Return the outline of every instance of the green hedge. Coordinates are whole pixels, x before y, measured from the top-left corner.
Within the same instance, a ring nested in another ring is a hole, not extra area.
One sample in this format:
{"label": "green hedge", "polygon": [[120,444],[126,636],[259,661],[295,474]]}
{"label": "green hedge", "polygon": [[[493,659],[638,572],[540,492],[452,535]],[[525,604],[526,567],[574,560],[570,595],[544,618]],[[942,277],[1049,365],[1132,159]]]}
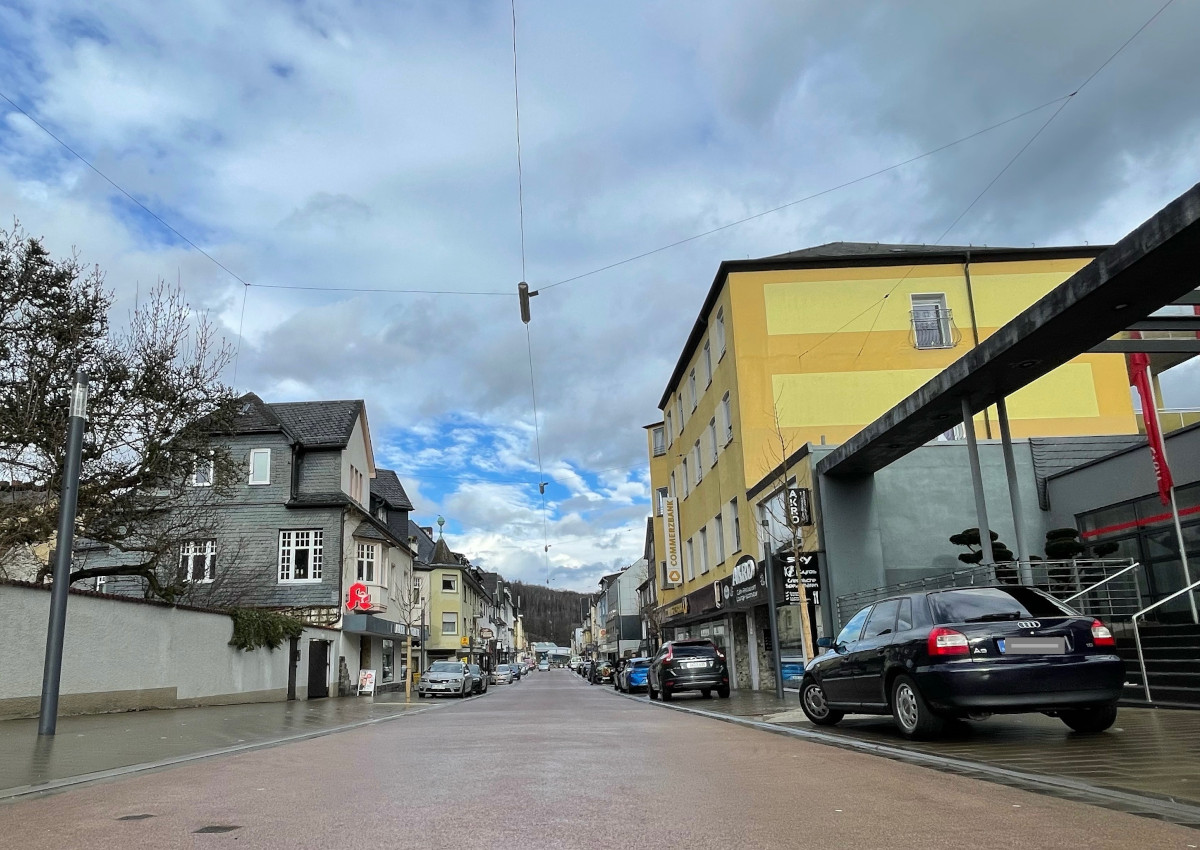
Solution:
{"label": "green hedge", "polygon": [[264,647],[274,651],[286,640],[296,639],[300,637],[304,628],[303,623],[295,618],[276,612],[257,609],[234,609],[229,612],[233,623],[233,630],[229,645],[245,651],[251,651]]}

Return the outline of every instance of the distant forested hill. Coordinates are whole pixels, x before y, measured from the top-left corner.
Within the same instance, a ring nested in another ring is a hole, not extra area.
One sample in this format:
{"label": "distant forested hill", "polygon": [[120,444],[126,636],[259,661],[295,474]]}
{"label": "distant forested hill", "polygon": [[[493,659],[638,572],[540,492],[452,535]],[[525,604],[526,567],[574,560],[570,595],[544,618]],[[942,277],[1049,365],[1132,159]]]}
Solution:
{"label": "distant forested hill", "polygon": [[513,594],[520,598],[521,611],[524,615],[525,632],[530,642],[551,641],[561,646],[569,646],[573,630],[581,624],[583,614],[586,613],[586,595],[574,591],[554,589],[539,585],[511,582]]}

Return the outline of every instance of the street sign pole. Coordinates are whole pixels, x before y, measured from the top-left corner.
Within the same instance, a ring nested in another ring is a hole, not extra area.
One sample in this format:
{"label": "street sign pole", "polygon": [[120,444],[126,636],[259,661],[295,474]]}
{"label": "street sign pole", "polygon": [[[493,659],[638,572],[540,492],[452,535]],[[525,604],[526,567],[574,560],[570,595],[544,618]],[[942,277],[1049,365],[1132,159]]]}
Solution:
{"label": "street sign pole", "polygon": [[84,371],[77,371],[71,401],[64,473],[60,491],[59,518],[51,600],[39,716],[38,736],[53,736],[56,730],[65,630],[66,609],[68,598],[81,463],[82,443],[86,418],[88,379]]}

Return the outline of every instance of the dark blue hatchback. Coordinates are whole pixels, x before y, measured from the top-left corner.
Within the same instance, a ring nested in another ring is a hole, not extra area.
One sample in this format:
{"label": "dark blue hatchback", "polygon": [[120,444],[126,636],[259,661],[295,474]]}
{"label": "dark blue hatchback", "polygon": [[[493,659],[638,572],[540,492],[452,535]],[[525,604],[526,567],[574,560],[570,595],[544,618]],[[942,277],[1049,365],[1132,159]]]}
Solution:
{"label": "dark blue hatchback", "polygon": [[1021,586],[959,588],[910,594],[875,602],[852,617],[835,640],[823,637],[818,644],[830,650],[809,663],[801,683],[799,700],[806,715],[816,725],[833,725],[847,713],[892,714],[902,734],[910,738],[928,737],[940,731],[947,718],[980,719],[994,713],[1042,712],[1059,718],[1078,733],[1099,733],[1114,724],[1125,677],[1124,663],[1116,654],[1114,636],[1100,620],[1073,610],[1039,589]]}
{"label": "dark blue hatchback", "polygon": [[647,689],[647,679],[649,666],[652,659],[648,657],[629,658],[620,672],[614,679],[614,687],[619,690],[628,693]]}

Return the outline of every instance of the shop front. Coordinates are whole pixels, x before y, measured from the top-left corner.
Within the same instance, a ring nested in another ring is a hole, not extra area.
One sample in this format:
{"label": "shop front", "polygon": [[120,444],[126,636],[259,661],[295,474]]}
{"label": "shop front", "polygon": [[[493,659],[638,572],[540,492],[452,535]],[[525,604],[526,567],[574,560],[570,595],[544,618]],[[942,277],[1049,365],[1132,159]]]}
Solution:
{"label": "shop front", "polygon": [[662,641],[694,639],[709,639],[725,654],[730,670],[730,682],[736,682],[737,663],[732,651],[733,628],[722,594],[723,580],[719,580],[707,586],[691,593],[671,604],[663,607],[663,611],[666,616],[662,626]]}

